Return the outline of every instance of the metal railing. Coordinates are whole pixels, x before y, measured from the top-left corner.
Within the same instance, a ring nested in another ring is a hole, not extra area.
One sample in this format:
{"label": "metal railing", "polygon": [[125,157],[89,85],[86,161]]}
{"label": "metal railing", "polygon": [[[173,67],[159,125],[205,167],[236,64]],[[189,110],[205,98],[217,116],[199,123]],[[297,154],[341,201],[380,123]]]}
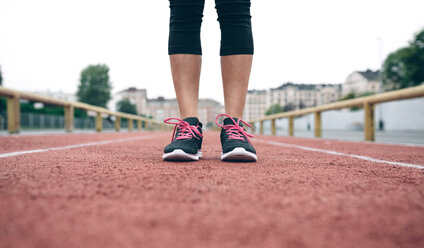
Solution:
{"label": "metal railing", "polygon": [[264,121],[269,120],[271,121],[271,131],[272,135],[276,135],[276,119],[288,118],[288,136],[294,136],[294,118],[308,114],[314,114],[315,119],[314,136],[318,138],[322,137],[321,113],[325,111],[345,108],[360,107],[364,107],[364,139],[368,141],[375,141],[375,127],[374,108],[376,104],[386,102],[411,98],[424,97],[424,85],[423,85],[382,93],[364,97],[330,103],[314,107],[307,108],[286,112],[270,115],[254,120],[247,121],[253,125],[257,122],[259,122],[259,133],[264,134]]}
{"label": "metal railing", "polygon": [[95,121],[95,130],[101,133],[103,125],[103,116],[109,115],[115,117],[115,130],[119,131],[121,127],[121,119],[128,119],[128,130],[131,131],[134,129],[134,122],[137,122],[137,128],[140,132],[144,126],[144,130],[162,129],[166,128],[165,124],[145,117],[119,112],[114,112],[108,109],[83,103],[77,102],[66,101],[31,93],[14,90],[0,86],[0,96],[4,96],[7,97],[7,125],[9,133],[18,133],[20,130],[20,99],[24,99],[36,102],[64,107],[65,127],[64,127],[67,132],[72,132],[74,129],[74,108],[96,112]]}

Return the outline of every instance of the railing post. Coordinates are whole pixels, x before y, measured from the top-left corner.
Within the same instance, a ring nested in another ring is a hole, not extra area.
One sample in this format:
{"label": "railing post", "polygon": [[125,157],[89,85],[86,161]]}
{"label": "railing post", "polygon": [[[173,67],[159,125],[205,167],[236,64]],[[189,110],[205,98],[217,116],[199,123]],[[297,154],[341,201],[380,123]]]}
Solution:
{"label": "railing post", "polygon": [[102,130],[102,116],[101,112],[97,112],[96,115],[96,122],[95,120],[96,126],[96,130],[97,132],[101,132]]}
{"label": "railing post", "polygon": [[250,132],[253,133],[255,132],[255,127],[256,129],[255,123],[251,123],[249,124],[253,127],[251,129],[250,127]]}
{"label": "railing post", "polygon": [[127,119],[128,123],[128,131],[131,132],[132,132],[133,128],[133,120],[131,119]]}
{"label": "railing post", "polygon": [[294,116],[289,116],[288,119],[288,135],[290,136],[294,136]]}
{"label": "railing post", "polygon": [[371,104],[367,102],[365,102],[364,105],[364,137],[366,141],[374,141],[375,139],[375,132],[374,113],[374,104]]}
{"label": "railing post", "polygon": [[115,116],[115,129],[118,133],[120,131],[121,123],[121,118],[119,116]]}
{"label": "railing post", "polygon": [[272,119],[271,122],[271,131],[272,135],[276,135],[276,119]]}
{"label": "railing post", "polygon": [[262,120],[261,119],[260,124],[259,133],[262,134],[264,133],[264,121]]}
{"label": "railing post", "polygon": [[321,112],[318,111],[314,113],[314,117],[315,123],[314,127],[315,131],[315,136],[316,138],[320,138],[322,137],[321,116]]}
{"label": "railing post", "polygon": [[142,127],[141,121],[139,120],[137,120],[137,127],[138,131],[141,131]]}
{"label": "railing post", "polygon": [[74,107],[71,105],[64,107],[65,121],[65,131],[68,132],[72,132],[74,128]]}
{"label": "railing post", "polygon": [[11,133],[19,133],[20,129],[20,108],[19,97],[15,95],[7,98],[7,108],[8,128],[8,132]]}

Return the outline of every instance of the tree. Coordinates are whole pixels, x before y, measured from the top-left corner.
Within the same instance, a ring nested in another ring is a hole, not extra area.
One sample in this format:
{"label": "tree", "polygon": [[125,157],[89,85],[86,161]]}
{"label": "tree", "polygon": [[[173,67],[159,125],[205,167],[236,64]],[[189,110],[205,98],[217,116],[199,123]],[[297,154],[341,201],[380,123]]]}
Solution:
{"label": "tree", "polygon": [[1,65],[0,67],[0,85],[2,85],[3,77],[2,78]]}
{"label": "tree", "polygon": [[[5,98],[4,98],[0,96],[0,115],[1,113],[1,112],[5,111],[6,107],[6,102]],[[3,80],[2,76],[1,67],[0,68],[0,85],[2,85],[2,80]]]}
{"label": "tree", "polygon": [[111,92],[110,94],[112,88],[111,83],[109,80],[109,69],[107,65],[101,64],[96,65],[90,65],[84,69],[81,73],[80,80],[80,84],[78,88],[77,96],[79,101],[98,106],[105,107],[111,98]]}
{"label": "tree", "polygon": [[278,104],[274,104],[272,105],[266,110],[265,115],[269,115],[278,113],[283,112],[283,108],[277,103]]}
{"label": "tree", "polygon": [[293,103],[287,103],[284,107],[282,112],[286,112],[290,111],[295,110],[295,107]]}
{"label": "tree", "polygon": [[137,112],[136,105],[132,103],[131,103],[129,99],[123,99],[117,102],[117,110],[121,112],[132,114],[135,114],[136,116]]}
{"label": "tree", "polygon": [[342,101],[352,99],[354,99],[356,96],[354,92],[350,92],[352,93],[349,93],[343,97],[339,99],[338,100],[338,101]]}
{"label": "tree", "polygon": [[299,105],[299,109],[301,109],[305,108],[305,106],[302,100],[300,100]]}
{"label": "tree", "polygon": [[[352,93],[349,93],[343,97],[337,100],[340,101],[348,100],[353,99],[373,95],[376,93],[372,92],[365,92],[358,95],[357,96],[354,92],[350,92]],[[362,109],[362,107],[355,106],[350,108],[351,111],[356,111]]]}
{"label": "tree", "polygon": [[410,42],[409,46],[401,48],[394,52],[390,54],[386,59],[383,65],[383,83],[387,89],[397,89],[409,87],[419,85],[424,83],[424,29],[415,36],[414,40]]}

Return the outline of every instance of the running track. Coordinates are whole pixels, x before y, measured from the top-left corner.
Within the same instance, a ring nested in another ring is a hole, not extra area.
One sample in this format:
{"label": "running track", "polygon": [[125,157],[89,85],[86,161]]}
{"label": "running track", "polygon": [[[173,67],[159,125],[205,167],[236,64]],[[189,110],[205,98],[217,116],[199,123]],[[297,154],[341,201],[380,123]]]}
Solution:
{"label": "running track", "polygon": [[257,163],[229,163],[219,161],[220,146],[217,132],[206,132],[203,150],[204,158],[198,162],[175,163],[161,161],[162,148],[170,139],[171,132],[72,134],[32,136],[0,136],[0,247],[362,247],[424,247],[424,147],[347,142],[329,140],[263,136],[256,136],[253,140],[259,159]]}

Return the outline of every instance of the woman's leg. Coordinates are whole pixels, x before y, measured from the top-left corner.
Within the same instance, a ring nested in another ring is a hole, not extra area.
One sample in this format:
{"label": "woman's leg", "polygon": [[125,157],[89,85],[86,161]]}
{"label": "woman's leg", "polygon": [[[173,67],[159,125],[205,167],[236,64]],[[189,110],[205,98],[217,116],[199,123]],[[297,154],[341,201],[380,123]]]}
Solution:
{"label": "woman's leg", "polygon": [[253,55],[230,55],[228,56],[221,56],[221,65],[223,84],[224,93],[225,109],[226,114],[241,119],[243,115],[243,113],[248,85],[250,74]]}
{"label": "woman's leg", "polygon": [[202,125],[197,118],[198,114],[198,99],[199,83],[201,67],[201,52],[200,31],[203,14],[204,0],[170,0],[170,6],[171,12],[170,16],[169,41],[168,52],[170,56],[170,61],[174,85],[180,112],[180,118],[168,118],[164,120],[165,123],[176,124],[171,143],[166,146],[164,150],[163,159],[175,161],[188,160],[197,160],[201,157],[202,133]]}
{"label": "woman's leg", "polygon": [[216,0],[216,7],[218,14],[218,21],[220,22],[221,34],[221,48],[220,52],[221,58],[221,67],[224,91],[225,109],[226,113],[237,118],[242,118],[251,69],[254,49],[253,46],[253,38],[251,25],[250,6],[250,0]]}
{"label": "woman's leg", "polygon": [[198,99],[199,83],[201,67],[201,55],[185,54],[176,54],[174,55],[170,55],[170,60],[174,86],[178,103],[180,114],[180,118],[183,119],[189,117],[198,117]]}
{"label": "woman's leg", "polygon": [[246,96],[252,63],[253,51],[253,39],[251,27],[250,4],[250,0],[216,0],[216,7],[221,30],[221,48],[220,52],[221,58],[221,65],[226,113],[217,116],[217,121],[221,115],[226,117],[221,124],[217,123],[221,128],[220,138],[222,147],[221,160],[228,161],[239,161],[252,162],[257,160],[256,151],[251,143],[249,139],[252,135],[245,132],[243,125],[250,125],[242,120],[243,112]]}
{"label": "woman's leg", "polygon": [[174,85],[180,112],[180,117],[183,119],[187,117],[198,117],[198,99],[199,83],[201,67],[201,56],[202,52],[200,38],[200,32],[204,6],[204,0],[170,0],[170,7],[171,11],[170,18],[170,28],[168,52],[170,56],[170,62]]}

